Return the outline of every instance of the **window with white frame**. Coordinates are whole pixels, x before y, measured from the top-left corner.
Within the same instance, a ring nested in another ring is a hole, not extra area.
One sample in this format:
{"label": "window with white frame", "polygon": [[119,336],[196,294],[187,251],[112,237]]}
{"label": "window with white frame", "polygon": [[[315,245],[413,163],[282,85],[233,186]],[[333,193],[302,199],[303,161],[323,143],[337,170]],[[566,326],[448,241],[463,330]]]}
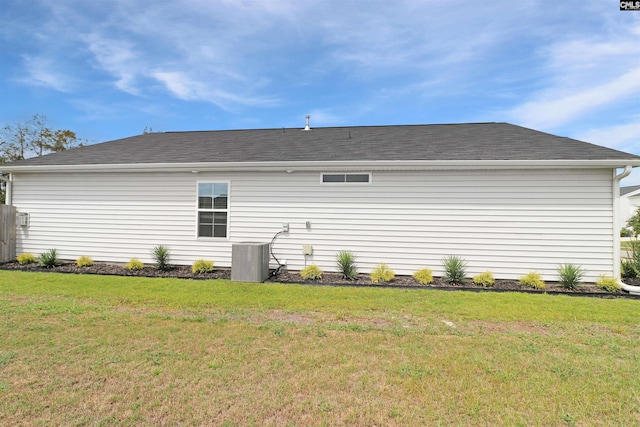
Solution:
{"label": "window with white frame", "polygon": [[197,237],[204,237],[226,238],[228,234],[228,195],[229,184],[222,182],[203,182],[198,184],[198,228]]}

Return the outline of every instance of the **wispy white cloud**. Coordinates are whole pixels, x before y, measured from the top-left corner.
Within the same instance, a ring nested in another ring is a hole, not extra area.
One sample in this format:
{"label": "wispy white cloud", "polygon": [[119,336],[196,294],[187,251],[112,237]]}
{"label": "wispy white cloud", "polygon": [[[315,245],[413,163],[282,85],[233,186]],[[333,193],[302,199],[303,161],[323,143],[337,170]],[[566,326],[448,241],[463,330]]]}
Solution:
{"label": "wispy white cloud", "polygon": [[344,2],[322,11],[315,11],[320,42],[329,49],[324,66],[351,70],[358,77],[374,78],[389,75],[409,75],[437,73],[448,71],[451,76],[459,75],[458,71],[464,70],[464,65],[482,57],[500,41],[500,35],[508,30],[499,11],[506,3],[498,1],[475,6],[472,12],[459,9],[452,9],[450,4],[432,1],[426,2],[407,1],[393,2],[376,1],[363,8],[357,3]]}
{"label": "wispy white cloud", "polygon": [[522,104],[511,110],[509,114],[518,122],[533,128],[544,129],[553,129],[618,101],[636,97],[640,95],[640,66],[612,79],[601,83],[594,87],[581,87],[570,91],[559,88],[545,90],[542,94],[536,96],[534,100]]}
{"label": "wispy white cloud", "polygon": [[629,152],[640,155],[640,115],[636,115],[635,117],[631,117],[629,122],[612,126],[607,126],[595,128],[587,129],[576,134],[574,137],[580,140],[591,142],[596,144],[623,151]]}
{"label": "wispy white cloud", "polygon": [[190,81],[182,72],[162,72],[158,71],[158,72],[153,73],[153,77],[163,83],[169,91],[179,98],[185,100],[197,100],[201,99],[200,92],[202,92],[202,88],[200,84]]}
{"label": "wispy white cloud", "polygon": [[[107,4],[93,4],[80,6],[73,0],[42,3],[50,12],[33,36],[32,44],[41,48],[39,52],[25,56],[22,84],[45,86],[57,90],[66,90],[72,74],[88,85],[103,84],[105,78],[109,79],[117,90],[134,96],[147,97],[157,88],[157,82],[178,99],[210,102],[223,108],[231,108],[235,105],[252,106],[269,106],[277,102],[277,97],[263,90],[268,81],[259,62],[265,57],[258,44],[269,38],[269,29],[279,25],[263,13],[279,14],[287,9],[254,2],[202,2],[194,0],[185,0],[168,3],[149,1],[132,2],[115,0]],[[87,65],[97,71],[98,80],[86,70]]]}
{"label": "wispy white cloud", "polygon": [[86,43],[96,62],[96,66],[110,74],[115,78],[115,86],[122,91],[131,94],[136,95],[140,93],[135,81],[140,68],[139,59],[139,55],[134,51],[134,47],[132,43],[126,40],[119,40],[111,38],[106,38],[98,33],[94,33],[86,37]]}
{"label": "wispy white cloud", "polygon": [[204,101],[213,103],[224,109],[231,109],[234,104],[240,105],[261,106],[275,105],[279,102],[276,98],[260,97],[245,97],[241,95],[228,92],[218,89],[214,86],[192,79],[192,77],[182,72],[168,72],[158,71],[152,74],[154,78],[163,84],[169,92],[180,99],[190,101]]}
{"label": "wispy white cloud", "polygon": [[526,126],[548,130],[557,129],[604,110],[640,97],[640,45],[637,41],[640,30],[640,25],[623,25],[616,21],[609,30],[594,35],[584,29],[579,35],[572,34],[565,37],[561,34],[555,42],[538,49],[540,67],[537,72],[538,89],[532,93],[519,104],[506,111],[505,115],[510,119]]}
{"label": "wispy white cloud", "polygon": [[[577,131],[572,137],[584,141],[630,153],[640,155],[640,112],[634,115],[628,116],[624,116],[620,119],[622,123],[611,126],[604,126],[588,128],[584,130]],[[640,167],[633,169],[632,173],[621,182],[621,186],[640,185]]]}
{"label": "wispy white cloud", "polygon": [[[439,2],[402,1],[398,4],[372,0],[364,9],[360,4],[340,1],[321,3],[284,0],[276,2],[183,0],[169,3],[114,1],[108,6],[73,7],[74,0],[60,1],[46,4],[52,11],[53,18],[42,28],[53,39],[55,34],[91,54],[93,64],[112,77],[117,88],[131,94],[141,94],[149,79],[155,79],[154,73],[181,73],[181,79],[215,87],[216,91],[233,94],[249,103],[254,96],[261,105],[263,97],[272,98],[278,85],[289,79],[300,80],[299,76],[317,73],[323,75],[337,70],[348,79],[376,78],[393,75],[407,76],[407,85],[415,85],[420,75],[433,80],[429,73],[439,73],[441,78],[455,79],[466,66],[496,46],[508,23],[498,13],[507,1],[477,8],[471,13],[455,10]],[[173,93],[184,98],[183,89]],[[73,26],[74,32],[66,31]],[[284,68],[286,75],[279,74]]]}
{"label": "wispy white cloud", "polygon": [[[595,116],[632,103],[640,93],[639,46],[640,26],[634,14],[611,12],[611,5],[600,0],[579,1],[581,16],[576,15],[576,2],[540,2],[536,0],[478,2],[461,7],[437,0],[372,0],[365,2],[330,0],[320,2],[293,0],[262,1],[248,0],[174,0],[168,3],[151,0],[92,2],[77,0],[38,0],[40,15],[23,29],[31,63],[24,60],[23,83],[83,94],[90,99],[93,90],[106,97],[114,96],[150,104],[191,105],[223,110],[239,117],[256,106],[274,117],[309,113],[316,125],[341,125],[373,120],[388,123],[429,121],[442,118],[454,122],[469,120],[507,120],[548,131],[561,127],[562,133],[580,133],[569,129]],[[609,129],[626,123],[613,119],[603,125]]]}
{"label": "wispy white cloud", "polygon": [[63,92],[69,91],[72,87],[72,83],[69,77],[59,71],[56,62],[51,58],[24,54],[22,57],[24,63],[25,71],[24,75],[18,79],[21,83],[36,86],[41,86]]}

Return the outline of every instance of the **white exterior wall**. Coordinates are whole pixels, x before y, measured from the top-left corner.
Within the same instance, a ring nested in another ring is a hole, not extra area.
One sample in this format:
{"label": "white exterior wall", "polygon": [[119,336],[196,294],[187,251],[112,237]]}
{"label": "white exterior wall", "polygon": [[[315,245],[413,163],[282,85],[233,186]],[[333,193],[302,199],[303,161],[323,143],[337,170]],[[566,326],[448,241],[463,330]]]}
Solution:
{"label": "white exterior wall", "polygon": [[[132,256],[151,263],[150,250],[159,243],[170,246],[175,264],[190,264],[197,258],[213,259],[217,266],[231,266],[231,243],[246,241],[269,242],[285,223],[290,223],[290,232],[278,237],[273,247],[276,256],[287,261],[289,269],[297,270],[306,266],[301,245],[313,245],[314,254],[305,260],[327,271],[335,271],[335,254],[342,249],[356,253],[360,271],[367,273],[379,262],[384,261],[399,274],[411,274],[419,268],[430,267],[436,275],[442,275],[441,259],[447,255],[459,255],[468,262],[468,275],[491,269],[497,278],[516,278],[530,271],[541,272],[545,280],[555,280],[557,264],[572,263],[583,266],[588,272],[587,279],[594,280],[600,273],[613,274],[613,248],[612,169],[577,170],[418,171],[373,171],[371,184],[321,184],[319,172],[311,172],[145,173],[15,174],[13,204],[22,212],[30,213],[29,228],[19,227],[17,253],[30,252],[37,254],[56,247],[64,259],[74,259],[84,254],[98,261],[127,262]],[[229,239],[196,238],[197,182],[229,181]]]}

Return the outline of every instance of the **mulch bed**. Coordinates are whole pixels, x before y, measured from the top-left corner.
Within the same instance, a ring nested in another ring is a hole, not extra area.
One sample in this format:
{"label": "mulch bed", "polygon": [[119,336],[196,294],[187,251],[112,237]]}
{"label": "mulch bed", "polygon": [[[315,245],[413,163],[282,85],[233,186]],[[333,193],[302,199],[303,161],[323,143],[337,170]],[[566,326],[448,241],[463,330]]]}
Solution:
{"label": "mulch bed", "polygon": [[[450,290],[493,291],[515,291],[531,293],[546,293],[608,297],[630,296],[625,292],[611,294],[599,288],[593,283],[582,284],[579,289],[573,291],[565,289],[555,282],[546,282],[546,289],[541,290],[525,287],[516,281],[508,280],[496,280],[494,286],[487,288],[474,285],[470,280],[462,284],[450,284],[439,278],[434,278],[433,284],[425,285],[420,284],[412,276],[397,276],[392,282],[379,284],[372,283],[368,275],[361,274],[357,276],[355,280],[347,280],[337,273],[324,273],[321,280],[305,280],[296,272],[281,271],[276,277],[269,278],[266,282],[273,282],[331,286],[329,285],[349,286],[380,287],[420,288]],[[201,280],[208,279],[230,279],[232,271],[228,268],[217,268],[214,272],[197,274],[192,273],[190,266],[175,266],[167,271],[161,271],[151,266],[146,266],[142,269],[134,271],[126,269],[125,265],[99,262],[87,267],[79,267],[74,263],[66,263],[53,268],[44,268],[36,264],[22,265],[16,262],[0,264],[0,270],[14,270],[34,272],[55,272],[73,274],[89,274],[127,276],[176,278]],[[640,279],[624,279],[626,284],[640,286]]]}
{"label": "mulch bed", "polygon": [[[278,277],[267,280],[282,283],[294,283],[316,285],[366,286],[371,287],[429,288],[427,289],[453,290],[482,291],[495,291],[499,292],[512,291],[531,293],[546,293],[576,295],[585,295],[603,297],[613,297],[630,296],[625,291],[613,294],[599,288],[593,283],[584,283],[576,290],[567,290],[555,282],[546,282],[546,288],[542,290],[534,289],[521,285],[518,281],[497,279],[492,287],[485,288],[474,284],[469,280],[462,284],[450,284],[441,278],[434,278],[433,284],[425,285],[420,284],[412,276],[397,276],[392,282],[379,284],[372,283],[368,275],[361,274],[357,276],[355,280],[346,280],[338,273],[324,273],[321,280],[305,280],[296,272],[281,272]],[[640,279],[625,279],[625,283],[632,285],[640,285]]]}
{"label": "mulch bed", "polygon": [[79,267],[74,263],[67,263],[51,268],[40,267],[36,264],[21,265],[17,262],[10,262],[0,265],[0,269],[7,270],[14,270],[34,272],[54,272],[76,274],[91,274],[104,275],[127,276],[196,279],[230,279],[230,269],[217,269],[210,273],[193,274],[191,270],[191,266],[174,266],[169,270],[165,271],[161,271],[152,266],[146,266],[140,270],[127,270],[124,265],[107,263],[95,263],[91,266],[83,267]]}

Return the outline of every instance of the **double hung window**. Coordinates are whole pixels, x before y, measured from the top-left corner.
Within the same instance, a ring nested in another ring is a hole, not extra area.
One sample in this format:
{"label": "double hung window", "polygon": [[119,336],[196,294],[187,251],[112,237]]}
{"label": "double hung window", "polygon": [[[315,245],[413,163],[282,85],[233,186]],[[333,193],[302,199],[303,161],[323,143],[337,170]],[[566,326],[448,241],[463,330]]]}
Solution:
{"label": "double hung window", "polygon": [[198,229],[197,233],[198,237],[205,237],[226,238],[228,234],[228,204],[229,184],[222,182],[204,182],[198,184]]}

